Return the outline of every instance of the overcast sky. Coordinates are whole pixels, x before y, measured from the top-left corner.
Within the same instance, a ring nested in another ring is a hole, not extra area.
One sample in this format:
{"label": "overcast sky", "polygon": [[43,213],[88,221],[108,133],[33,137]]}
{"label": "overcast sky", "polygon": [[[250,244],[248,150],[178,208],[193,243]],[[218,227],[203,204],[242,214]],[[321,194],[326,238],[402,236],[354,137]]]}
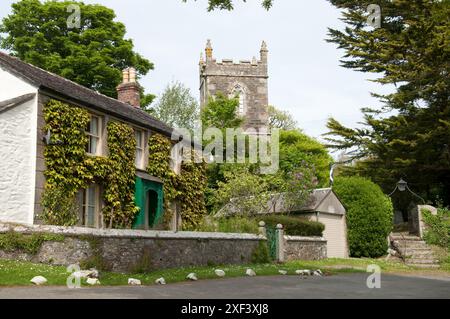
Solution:
{"label": "overcast sky", "polygon": [[[326,121],[328,117],[334,117],[346,125],[354,126],[362,119],[360,108],[379,105],[378,101],[370,96],[370,92],[386,92],[387,89],[368,81],[369,75],[342,68],[338,62],[344,51],[337,50],[334,44],[324,42],[327,35],[327,27],[342,28],[339,11],[325,0],[300,1],[296,0],[275,0],[274,6],[268,13],[260,5],[261,0],[251,0],[246,4],[237,3],[233,12],[206,12],[207,1],[203,0],[183,2],[179,0],[85,0],[84,3],[99,3],[114,9],[117,15],[117,19],[127,26],[127,37],[134,39],[135,50],[155,63],[155,70],[150,72],[141,82],[148,92],[159,95],[168,83],[174,80],[180,81],[189,87],[197,98],[199,85],[198,60],[208,38],[212,40],[215,59],[232,58],[236,60],[250,59],[254,56],[258,57],[262,40],[266,40],[269,51],[269,103],[293,114],[303,130],[311,136],[318,137],[326,131]],[[0,0],[0,19],[8,14],[12,0]]]}

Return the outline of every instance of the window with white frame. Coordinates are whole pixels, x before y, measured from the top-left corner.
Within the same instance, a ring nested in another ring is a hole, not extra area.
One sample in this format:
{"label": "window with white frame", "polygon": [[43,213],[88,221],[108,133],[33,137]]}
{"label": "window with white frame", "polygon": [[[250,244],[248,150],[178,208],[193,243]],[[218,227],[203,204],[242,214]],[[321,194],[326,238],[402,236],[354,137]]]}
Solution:
{"label": "window with white frame", "polygon": [[86,151],[88,154],[95,155],[100,155],[101,149],[101,118],[97,116],[93,115],[91,115],[90,120],[86,128],[86,134],[88,138],[88,142],[86,146]]}
{"label": "window with white frame", "polygon": [[100,187],[94,184],[83,190],[79,191],[80,209],[80,224],[85,227],[95,228],[99,228],[101,223],[100,216],[101,207],[100,192]]}
{"label": "window with white frame", "polygon": [[135,129],[136,150],[135,159],[135,165],[137,168],[144,169],[144,164],[145,144],[145,135],[143,131]]}

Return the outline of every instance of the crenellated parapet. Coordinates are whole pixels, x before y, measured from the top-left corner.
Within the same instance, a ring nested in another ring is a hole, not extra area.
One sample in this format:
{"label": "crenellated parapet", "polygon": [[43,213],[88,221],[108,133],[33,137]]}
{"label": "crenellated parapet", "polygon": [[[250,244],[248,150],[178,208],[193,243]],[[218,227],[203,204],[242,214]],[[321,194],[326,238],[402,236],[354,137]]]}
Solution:
{"label": "crenellated parapet", "polygon": [[200,93],[201,107],[207,103],[209,97],[215,96],[220,92],[231,97],[238,96],[240,101],[239,114],[245,118],[245,129],[253,128],[257,130],[261,130],[267,128],[268,114],[268,51],[266,43],[263,41],[260,51],[259,60],[255,57],[249,60],[244,60],[224,59],[219,60],[214,57],[212,43],[208,39],[205,49],[205,57],[201,56],[199,65],[200,67]]}

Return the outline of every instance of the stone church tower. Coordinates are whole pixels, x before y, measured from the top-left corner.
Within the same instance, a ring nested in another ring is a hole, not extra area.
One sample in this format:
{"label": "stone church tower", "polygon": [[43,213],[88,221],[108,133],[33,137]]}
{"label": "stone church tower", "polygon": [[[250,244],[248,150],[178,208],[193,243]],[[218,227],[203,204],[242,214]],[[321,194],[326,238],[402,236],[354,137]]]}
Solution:
{"label": "stone church tower", "polygon": [[251,127],[259,134],[266,134],[267,130],[268,116],[268,50],[265,42],[262,43],[259,61],[255,57],[251,60],[242,60],[238,63],[234,63],[232,59],[224,59],[218,62],[213,56],[213,50],[210,40],[208,40],[205,51],[206,55],[206,60],[203,59],[203,54],[200,63],[200,101],[201,107],[205,106],[208,102],[209,97],[213,97],[220,92],[227,96],[232,97],[239,96],[240,103],[238,112],[245,120],[243,129],[251,135]]}

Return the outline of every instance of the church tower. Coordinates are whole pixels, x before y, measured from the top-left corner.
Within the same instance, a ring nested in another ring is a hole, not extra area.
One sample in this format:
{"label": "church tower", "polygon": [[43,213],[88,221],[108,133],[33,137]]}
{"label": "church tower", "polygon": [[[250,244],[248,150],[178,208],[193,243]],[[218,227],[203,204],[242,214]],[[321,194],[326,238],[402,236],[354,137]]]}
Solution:
{"label": "church tower", "polygon": [[242,60],[234,63],[232,59],[224,59],[217,61],[213,56],[213,48],[210,40],[208,39],[205,51],[206,59],[202,56],[200,62],[200,103],[202,108],[208,103],[208,99],[220,92],[227,96],[232,97],[239,96],[239,107],[238,112],[240,116],[244,117],[244,130],[251,134],[251,129],[255,129],[258,134],[264,134],[267,132],[268,120],[268,50],[265,42],[262,43],[259,61],[254,56],[252,60]]}

